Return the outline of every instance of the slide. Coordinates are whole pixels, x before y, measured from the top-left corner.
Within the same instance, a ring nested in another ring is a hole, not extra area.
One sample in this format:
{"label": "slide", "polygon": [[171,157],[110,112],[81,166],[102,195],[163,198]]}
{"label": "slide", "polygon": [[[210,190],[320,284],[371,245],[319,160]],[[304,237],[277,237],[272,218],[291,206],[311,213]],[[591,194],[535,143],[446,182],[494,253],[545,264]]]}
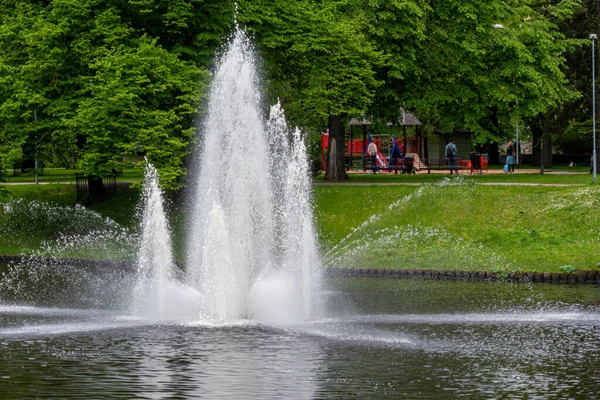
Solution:
{"label": "slide", "polygon": [[378,166],[385,168],[388,166],[388,163],[384,155],[378,150],[377,153],[377,160]]}

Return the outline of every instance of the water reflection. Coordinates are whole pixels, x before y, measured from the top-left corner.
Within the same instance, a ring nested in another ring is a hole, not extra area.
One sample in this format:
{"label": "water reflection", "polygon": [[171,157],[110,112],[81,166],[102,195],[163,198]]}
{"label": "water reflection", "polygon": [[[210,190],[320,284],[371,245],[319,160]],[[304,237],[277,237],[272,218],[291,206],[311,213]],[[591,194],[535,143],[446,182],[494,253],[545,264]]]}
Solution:
{"label": "water reflection", "polygon": [[255,326],[242,326],[216,329],[204,328],[172,327],[174,331],[168,341],[164,341],[157,346],[148,341],[138,347],[141,357],[134,375],[140,376],[143,389],[138,392],[140,396],[152,397],[159,393],[166,397],[181,396],[188,398],[197,396],[210,399],[253,398],[312,398],[316,390],[315,375],[322,357],[316,343],[273,330]]}
{"label": "water reflection", "polygon": [[597,287],[562,287],[547,285],[508,285],[441,282],[357,279],[335,282],[328,299],[334,307],[326,318],[305,325],[267,326],[243,320],[223,325],[206,324],[201,321],[157,324],[110,311],[87,309],[53,309],[0,305],[0,398],[58,397],[63,398],[99,397],[112,398],[259,398],[263,399],[468,397],[473,398],[594,398],[600,385],[600,294]]}

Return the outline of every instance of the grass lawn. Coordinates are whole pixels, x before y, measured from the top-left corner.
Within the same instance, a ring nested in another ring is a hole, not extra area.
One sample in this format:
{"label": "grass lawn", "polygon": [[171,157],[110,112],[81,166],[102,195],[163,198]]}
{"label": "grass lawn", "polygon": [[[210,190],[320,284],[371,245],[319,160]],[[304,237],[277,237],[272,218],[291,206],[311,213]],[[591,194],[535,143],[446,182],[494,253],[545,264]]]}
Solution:
{"label": "grass lawn", "polygon": [[[83,171],[77,170],[69,170],[62,168],[44,168],[43,173],[38,176],[38,182],[75,182],[75,174]],[[143,180],[143,171],[136,168],[125,168],[122,173],[116,177],[117,181],[124,181],[128,182],[141,181]],[[35,182],[35,175],[31,172],[15,175],[17,176],[11,174],[4,177],[6,182]]]}
{"label": "grass lawn", "polygon": [[592,185],[576,187],[483,186],[456,179],[457,185],[431,184],[418,187],[412,186],[319,186],[315,188],[315,208],[320,240],[325,260],[329,265],[349,267],[459,269],[509,271],[560,271],[560,267],[569,265],[579,269],[598,269],[600,260],[600,188]]}
{"label": "grass lawn", "polygon": [[[129,258],[126,247],[131,245],[118,237],[118,233],[127,229],[137,230],[136,206],[140,191],[121,187],[114,196],[102,202],[95,203],[87,207],[76,207],[76,188],[74,184],[49,184],[39,185],[31,184],[29,185],[5,185],[6,191],[0,193],[0,254],[18,254],[41,250],[65,241],[74,243],[73,235],[80,237],[80,242],[68,256],[98,258]],[[116,229],[104,221],[107,217],[117,222],[122,228]],[[97,232],[96,239],[86,234]]]}
{"label": "grass lawn", "polygon": [[[588,184],[576,187],[536,186],[485,186],[470,177],[448,179],[447,175],[418,174],[414,176],[354,176],[366,182],[419,182],[423,185],[364,186],[340,185],[314,186],[315,221],[325,263],[332,266],[390,268],[470,269],[500,271],[557,271],[568,265],[580,269],[598,269],[600,260],[600,187]],[[56,238],[69,222],[69,210],[54,222],[48,219],[40,220],[25,214],[12,218],[0,206],[0,254],[12,254],[37,247],[46,239]],[[26,201],[50,201],[59,206],[75,207],[75,185],[48,184],[44,185],[7,185],[8,194],[0,196],[0,203],[22,198]],[[136,206],[140,193],[138,189],[123,189],[114,198],[91,205],[89,209],[132,229],[137,229]],[[183,254],[182,235],[185,216],[181,210],[172,214],[176,254]],[[583,177],[589,179],[589,175],[535,176],[533,183],[561,183],[550,180],[566,177],[572,180],[563,183],[573,183],[573,178]],[[488,175],[488,177],[526,183],[527,175]]]}
{"label": "grass lawn", "polygon": [[[77,197],[75,185],[69,184],[60,184],[31,185],[6,185],[7,192],[4,196],[0,194],[0,202],[5,202],[12,199],[24,199],[28,201],[34,201],[51,202],[58,205],[69,206],[76,206]],[[132,216],[135,215],[137,203],[140,195],[140,191],[133,189],[119,188],[116,194],[104,201],[91,204],[87,208],[112,219],[122,225],[131,227],[136,221]]]}

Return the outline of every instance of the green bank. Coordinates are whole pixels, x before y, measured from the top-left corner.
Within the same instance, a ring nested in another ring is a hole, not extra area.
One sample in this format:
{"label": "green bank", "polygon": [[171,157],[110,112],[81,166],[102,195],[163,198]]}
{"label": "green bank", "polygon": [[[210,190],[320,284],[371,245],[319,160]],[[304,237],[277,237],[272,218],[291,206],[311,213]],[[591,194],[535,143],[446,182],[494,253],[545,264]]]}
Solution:
{"label": "green bank", "polygon": [[[595,185],[569,186],[527,186],[511,184],[491,186],[479,183],[472,179],[439,177],[434,181],[427,177],[416,185],[314,185],[314,205],[317,233],[325,263],[334,267],[407,268],[507,271],[549,271],[554,272],[600,268],[600,190]],[[11,185],[1,199],[4,205],[0,210],[0,254],[16,254],[38,248],[62,235],[69,217],[57,218],[35,216],[24,207],[18,215],[7,211],[6,205],[16,202],[50,202],[57,205],[73,207],[76,202],[74,185]],[[121,189],[113,198],[88,207],[104,218],[110,218],[133,232],[137,229],[136,204],[139,198],[139,189]],[[182,204],[169,207],[174,231],[174,244],[178,254],[183,254],[181,236],[185,219]]]}

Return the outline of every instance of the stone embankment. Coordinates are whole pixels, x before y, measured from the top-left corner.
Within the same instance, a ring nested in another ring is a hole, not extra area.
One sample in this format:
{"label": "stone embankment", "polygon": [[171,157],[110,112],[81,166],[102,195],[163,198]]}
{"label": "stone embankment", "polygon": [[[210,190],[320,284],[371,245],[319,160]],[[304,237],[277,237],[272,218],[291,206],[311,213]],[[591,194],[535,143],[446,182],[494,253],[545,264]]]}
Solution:
{"label": "stone embankment", "polygon": [[328,276],[394,278],[402,278],[462,281],[498,281],[532,283],[573,284],[593,284],[600,285],[600,271],[592,270],[587,270],[575,271],[569,274],[565,273],[539,272],[499,272],[477,271],[451,270],[396,269],[356,268],[329,268],[327,271]]}
{"label": "stone embankment", "polygon": [[[496,281],[534,283],[569,284],[593,284],[600,285],[600,271],[594,270],[582,270],[571,273],[537,272],[498,272],[480,271],[446,270],[402,269],[350,268],[327,268],[326,275],[333,277],[366,277],[412,279],[446,280],[453,281]],[[121,261],[63,258],[48,258],[18,255],[0,255],[0,263],[4,265],[26,263],[43,263],[57,265],[66,265],[96,269],[109,268],[133,272],[136,265],[134,261]]]}

